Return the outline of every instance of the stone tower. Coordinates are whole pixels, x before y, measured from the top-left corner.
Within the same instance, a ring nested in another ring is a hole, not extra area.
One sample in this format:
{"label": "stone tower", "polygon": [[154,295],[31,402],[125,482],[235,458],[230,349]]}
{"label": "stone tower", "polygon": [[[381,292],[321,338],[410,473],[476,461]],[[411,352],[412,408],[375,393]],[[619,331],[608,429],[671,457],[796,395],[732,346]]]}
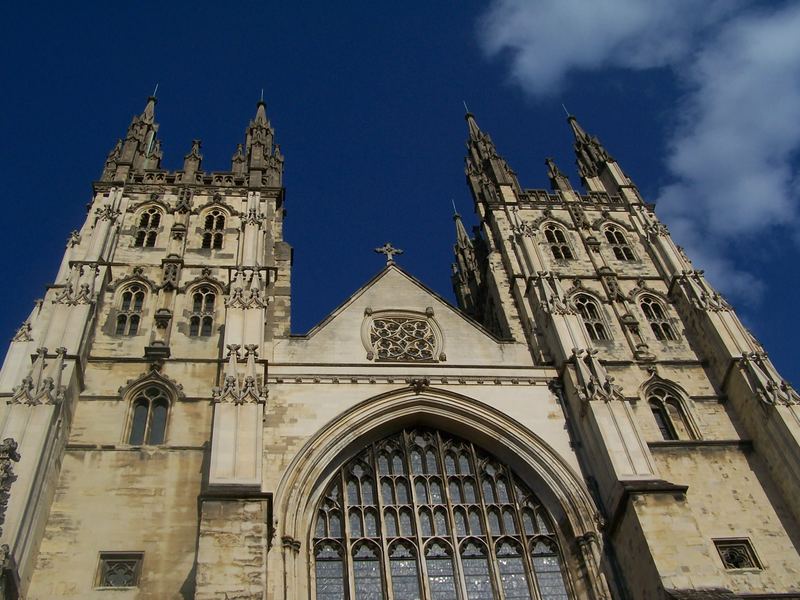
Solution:
{"label": "stone tower", "polygon": [[290,332],[291,249],[283,239],[283,158],[261,101],[227,172],[203,170],[200,140],[193,141],[180,171],[164,170],[153,97],[105,161],[83,228],[71,234],[59,273],[14,337],[0,374],[0,533],[3,599],[106,598],[227,600],[375,598],[531,598],[535,599],[800,598],[799,418],[797,397],[726,303],[691,265],[610,154],[571,117],[583,194],[548,160],[552,191],[524,189],[489,137],[468,114],[467,178],[480,223],[471,237],[456,214],[455,307],[400,268],[386,245],[387,265],[312,330],[302,335]]}

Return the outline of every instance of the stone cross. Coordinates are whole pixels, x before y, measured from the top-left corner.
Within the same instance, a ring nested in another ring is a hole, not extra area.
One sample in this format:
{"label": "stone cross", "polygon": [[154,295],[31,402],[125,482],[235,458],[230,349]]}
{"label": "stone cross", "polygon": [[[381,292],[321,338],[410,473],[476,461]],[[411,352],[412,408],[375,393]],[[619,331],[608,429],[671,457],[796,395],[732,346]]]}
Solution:
{"label": "stone cross", "polygon": [[373,249],[375,252],[386,255],[387,259],[387,265],[394,264],[394,255],[398,255],[403,254],[403,249],[398,249],[393,247],[389,241],[381,247]]}

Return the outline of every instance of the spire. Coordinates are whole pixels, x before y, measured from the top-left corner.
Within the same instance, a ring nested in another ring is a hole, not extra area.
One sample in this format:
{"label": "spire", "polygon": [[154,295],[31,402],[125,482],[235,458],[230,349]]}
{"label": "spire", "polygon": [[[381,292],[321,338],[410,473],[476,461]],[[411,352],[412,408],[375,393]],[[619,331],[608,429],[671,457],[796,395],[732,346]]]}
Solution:
{"label": "spire", "polygon": [[126,133],[124,140],[114,148],[108,157],[102,175],[102,180],[126,180],[131,171],[139,172],[150,170],[160,169],[161,151],[160,141],[157,139],[158,125],[155,121],[155,106],[157,102],[155,95],[148,96],[143,112],[133,117]]}
{"label": "spire", "polygon": [[548,176],[553,190],[564,191],[572,190],[572,188],[568,178],[558,167],[552,158],[549,157],[545,159],[545,163],[548,168]]}
{"label": "spire", "polygon": [[255,116],[249,123],[242,155],[244,159],[244,164],[237,165],[239,149],[234,157],[234,170],[240,169],[242,173],[249,172],[250,186],[259,187],[263,185],[279,187],[281,185],[284,160],[279,148],[274,142],[274,131],[267,116],[265,103],[262,97],[257,103]]}
{"label": "spire", "polygon": [[466,159],[466,175],[476,201],[482,201],[491,202],[499,199],[500,186],[510,186],[517,192],[521,191],[515,172],[510,168],[508,164],[498,153],[490,136],[479,128],[474,116],[471,112],[467,112],[465,118],[468,128],[469,138],[467,142],[468,153]]}
{"label": "spire", "polygon": [[462,221],[461,216],[458,212],[454,212],[453,219],[455,223],[456,233],[456,248],[472,248],[472,243]]}
{"label": "spire", "polygon": [[583,178],[596,177],[606,163],[613,160],[606,151],[600,142],[597,137],[589,135],[581,126],[573,115],[569,115],[567,119],[575,138],[574,148],[576,155],[576,161],[580,173]]}
{"label": "spire", "polygon": [[474,116],[471,112],[467,111],[465,115],[465,119],[468,125],[469,136],[471,140],[475,140],[479,139],[483,135],[476,121]]}

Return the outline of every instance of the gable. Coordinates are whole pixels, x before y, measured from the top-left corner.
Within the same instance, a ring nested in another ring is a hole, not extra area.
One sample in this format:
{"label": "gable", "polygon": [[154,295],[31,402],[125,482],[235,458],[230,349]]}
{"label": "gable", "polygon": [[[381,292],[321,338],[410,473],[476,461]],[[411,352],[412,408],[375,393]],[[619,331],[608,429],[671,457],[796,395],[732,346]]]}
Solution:
{"label": "gable", "polygon": [[[531,358],[524,345],[513,342],[497,340],[487,331],[412,277],[393,265],[386,268],[305,336],[276,341],[274,361],[279,363],[288,362],[337,364],[413,364],[421,362],[449,365],[530,364]],[[390,354],[396,354],[406,344],[413,348],[403,361],[383,358],[372,342],[375,338],[384,340],[383,347],[391,346]],[[406,328],[395,335],[391,329]],[[410,356],[423,356],[416,360]]]}

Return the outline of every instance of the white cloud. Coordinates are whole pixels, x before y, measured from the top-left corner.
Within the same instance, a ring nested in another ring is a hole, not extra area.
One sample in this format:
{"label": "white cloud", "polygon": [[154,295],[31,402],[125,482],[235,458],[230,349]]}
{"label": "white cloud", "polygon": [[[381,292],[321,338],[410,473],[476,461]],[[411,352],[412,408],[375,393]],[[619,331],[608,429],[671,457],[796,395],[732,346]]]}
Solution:
{"label": "white cloud", "polygon": [[594,0],[496,0],[481,22],[481,40],[488,55],[508,54],[513,78],[532,95],[547,96],[563,89],[571,72],[615,67],[638,70],[665,67],[672,69],[686,93],[675,104],[677,128],[670,140],[666,164],[674,180],[659,193],[659,212],[696,261],[725,292],[750,301],[760,287],[756,278],[725,260],[726,246],[734,240],[798,221],[797,160],[800,137],[800,4],[790,3],[770,9],[744,8],[743,2],[683,0]]}

